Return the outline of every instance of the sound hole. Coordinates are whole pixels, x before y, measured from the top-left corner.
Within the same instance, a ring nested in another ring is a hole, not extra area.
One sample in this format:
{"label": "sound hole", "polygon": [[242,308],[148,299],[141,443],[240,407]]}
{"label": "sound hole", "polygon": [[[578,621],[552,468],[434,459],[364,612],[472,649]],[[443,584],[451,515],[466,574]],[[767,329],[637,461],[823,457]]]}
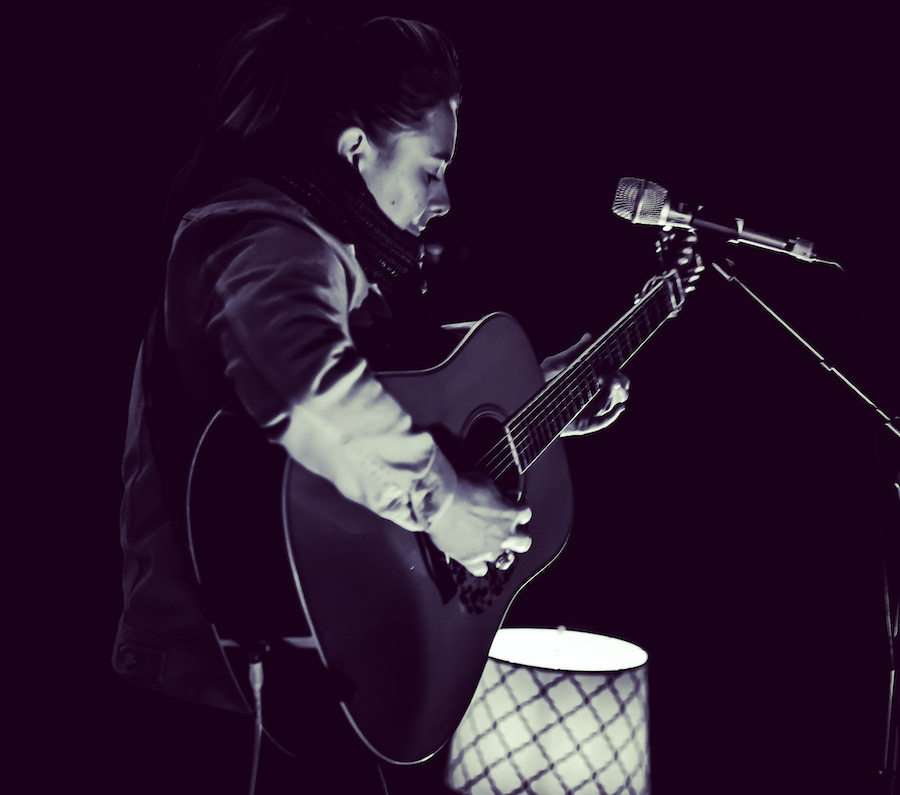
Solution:
{"label": "sound hole", "polygon": [[517,501],[523,496],[523,483],[515,464],[503,427],[503,422],[492,413],[484,412],[471,421],[464,433],[460,451],[459,471],[477,471],[490,476],[501,492],[510,499]]}

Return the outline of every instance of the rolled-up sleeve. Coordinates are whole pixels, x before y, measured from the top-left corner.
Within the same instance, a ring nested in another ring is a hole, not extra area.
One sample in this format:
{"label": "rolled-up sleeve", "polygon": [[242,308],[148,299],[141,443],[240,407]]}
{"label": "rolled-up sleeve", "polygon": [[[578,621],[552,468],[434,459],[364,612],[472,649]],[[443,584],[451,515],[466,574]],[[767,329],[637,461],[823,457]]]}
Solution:
{"label": "rolled-up sleeve", "polygon": [[370,289],[350,253],[339,258],[337,248],[315,232],[279,218],[261,215],[211,225],[194,239],[194,248],[201,252],[198,282],[206,305],[203,332],[224,358],[226,376],[241,403],[260,426],[278,430],[277,439],[296,462],[333,483],[344,496],[409,530],[425,530],[453,499],[457,475],[428,432],[417,427],[402,406],[386,391],[352,342],[349,317]]}

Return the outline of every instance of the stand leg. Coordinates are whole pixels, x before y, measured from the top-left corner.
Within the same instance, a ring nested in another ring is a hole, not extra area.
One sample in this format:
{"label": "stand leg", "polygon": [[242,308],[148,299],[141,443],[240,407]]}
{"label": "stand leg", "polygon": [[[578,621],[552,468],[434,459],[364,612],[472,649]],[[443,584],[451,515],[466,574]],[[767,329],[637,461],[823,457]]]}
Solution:
{"label": "stand leg", "polygon": [[[892,591],[891,585],[892,537],[887,537],[884,546],[885,551],[883,565],[883,586],[886,630],[888,634],[889,677],[883,762],[881,774],[884,781],[882,791],[888,795],[898,795],[898,751],[900,751],[900,719],[897,686],[898,631],[900,633],[900,607]],[[894,484],[900,502],[900,473]]]}

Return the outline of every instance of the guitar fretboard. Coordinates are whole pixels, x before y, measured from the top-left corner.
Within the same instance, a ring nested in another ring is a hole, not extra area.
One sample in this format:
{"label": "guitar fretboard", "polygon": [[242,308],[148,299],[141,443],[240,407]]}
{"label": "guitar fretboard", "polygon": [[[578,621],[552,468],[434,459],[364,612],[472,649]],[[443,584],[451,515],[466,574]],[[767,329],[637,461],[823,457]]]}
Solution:
{"label": "guitar fretboard", "polygon": [[680,308],[681,300],[677,297],[673,278],[665,277],[653,284],[631,309],[508,420],[505,425],[512,461],[499,464],[501,470],[513,463],[523,473],[561,433],[576,416],[602,390],[605,375],[621,368],[653,334]]}

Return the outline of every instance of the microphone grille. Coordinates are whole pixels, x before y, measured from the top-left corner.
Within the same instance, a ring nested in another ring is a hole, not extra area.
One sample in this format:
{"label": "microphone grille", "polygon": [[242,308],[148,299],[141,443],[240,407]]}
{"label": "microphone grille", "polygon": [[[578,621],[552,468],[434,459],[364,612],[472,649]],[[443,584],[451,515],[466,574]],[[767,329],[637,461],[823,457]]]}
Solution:
{"label": "microphone grille", "polygon": [[660,225],[666,208],[668,192],[658,184],[641,178],[624,177],[619,180],[612,207],[612,211],[618,216],[635,224]]}

